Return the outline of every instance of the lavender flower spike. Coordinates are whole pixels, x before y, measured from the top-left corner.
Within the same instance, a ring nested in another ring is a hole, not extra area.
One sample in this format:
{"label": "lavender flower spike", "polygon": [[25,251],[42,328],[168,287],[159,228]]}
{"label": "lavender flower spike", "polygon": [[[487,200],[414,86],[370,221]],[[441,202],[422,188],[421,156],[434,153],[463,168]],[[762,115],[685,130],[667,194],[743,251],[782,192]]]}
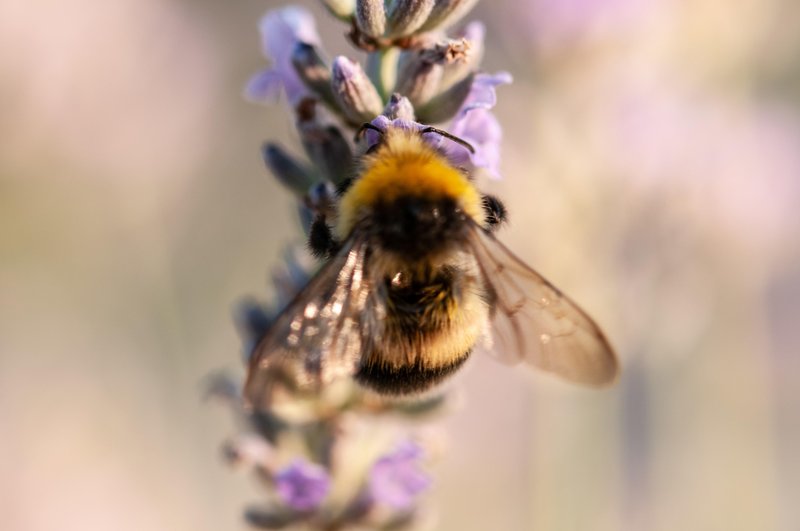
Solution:
{"label": "lavender flower spike", "polygon": [[371,499],[376,502],[384,504],[399,510],[405,510],[411,508],[415,501],[416,495],[428,488],[431,482],[430,477],[419,469],[419,461],[423,455],[423,449],[412,441],[406,441],[397,447],[395,451],[380,458],[373,466],[370,473],[368,486]]}
{"label": "lavender flower spike", "polygon": [[298,75],[292,62],[292,55],[298,42],[318,46],[320,41],[312,15],[305,9],[295,6],[291,6],[268,12],[262,19],[259,25],[262,38],[262,48],[265,55],[272,60],[272,67],[257,74],[249,81],[245,89],[245,96],[252,101],[263,103],[274,103],[283,88],[292,107],[307,94],[307,89]]}
{"label": "lavender flower spike", "polygon": [[276,489],[281,500],[288,506],[297,511],[303,512],[312,511],[321,505],[330,490],[330,479],[324,468],[318,465],[307,462],[301,459],[297,459],[275,475]]}

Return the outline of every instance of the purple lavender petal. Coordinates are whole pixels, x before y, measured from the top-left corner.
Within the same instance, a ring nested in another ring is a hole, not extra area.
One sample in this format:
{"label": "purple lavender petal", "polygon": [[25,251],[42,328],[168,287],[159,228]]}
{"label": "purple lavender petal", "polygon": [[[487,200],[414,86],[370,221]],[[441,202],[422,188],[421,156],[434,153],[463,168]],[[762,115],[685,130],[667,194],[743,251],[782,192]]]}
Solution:
{"label": "purple lavender petal", "polygon": [[275,474],[276,489],[279,496],[286,505],[298,511],[312,511],[321,505],[330,489],[330,479],[325,469],[318,465],[307,462],[301,459],[297,459]]}
{"label": "purple lavender petal", "polygon": [[449,127],[450,132],[470,143],[475,149],[475,154],[470,154],[463,146],[443,139],[440,145],[454,164],[459,165],[464,165],[471,161],[474,166],[486,169],[490,176],[499,179],[500,145],[502,138],[502,130],[497,120],[489,110],[496,104],[497,100],[495,88],[499,85],[510,83],[512,79],[509,73],[502,72],[495,75],[480,74],[475,78],[469,95]]}
{"label": "purple lavender petal", "polygon": [[283,83],[280,73],[274,69],[267,69],[256,74],[249,80],[245,88],[245,95],[250,101],[269,103],[277,103]]}
{"label": "purple lavender petal", "polygon": [[431,480],[429,476],[419,469],[419,461],[423,454],[422,448],[411,441],[406,441],[397,447],[395,451],[380,458],[372,467],[369,477],[369,494],[374,501],[385,504],[399,510],[406,510],[412,507],[418,494],[430,486]]}
{"label": "purple lavender petal", "polygon": [[519,9],[512,12],[514,17],[526,25],[530,38],[540,45],[549,47],[567,44],[588,38],[612,35],[627,28],[640,27],[644,18],[667,3],[662,0],[530,0],[514,4]]}
{"label": "purple lavender petal", "polygon": [[259,24],[262,40],[262,48],[265,56],[272,60],[272,67],[251,79],[246,88],[245,93],[248,98],[254,101],[272,103],[276,99],[281,85],[285,91],[288,101],[293,105],[308,93],[306,88],[292,64],[291,57],[296,45],[300,42],[313,45],[319,45],[320,41],[312,15],[302,7],[289,6],[281,9],[270,11],[262,18]]}
{"label": "purple lavender petal", "polygon": [[510,84],[513,80],[512,76],[507,72],[500,72],[494,75],[484,74],[478,74],[473,82],[469,95],[462,106],[452,124],[454,124],[472,110],[478,108],[490,109],[496,105],[497,100],[495,88],[500,85],[505,84]]}
{"label": "purple lavender petal", "polygon": [[474,166],[484,168],[492,178],[499,179],[500,147],[502,140],[502,129],[498,121],[488,109],[478,107],[473,109],[451,125],[450,132],[468,142],[475,148],[475,153],[470,154],[468,150],[459,144],[444,140],[442,146],[451,161],[457,165],[465,165],[471,161]]}

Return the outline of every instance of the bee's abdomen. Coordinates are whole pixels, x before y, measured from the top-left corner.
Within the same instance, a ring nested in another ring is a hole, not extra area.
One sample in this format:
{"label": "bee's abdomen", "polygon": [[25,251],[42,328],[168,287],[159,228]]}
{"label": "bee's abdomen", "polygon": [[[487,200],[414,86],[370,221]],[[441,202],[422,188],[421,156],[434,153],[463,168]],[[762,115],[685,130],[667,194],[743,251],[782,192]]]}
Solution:
{"label": "bee's abdomen", "polygon": [[413,364],[395,367],[377,362],[364,364],[355,375],[356,380],[363,385],[383,394],[396,395],[412,394],[426,391],[444,380],[461,367],[472,352],[468,350],[448,364],[429,368],[420,358]]}
{"label": "bee's abdomen", "polygon": [[400,273],[386,280],[387,310],[383,324],[383,333],[370,352],[365,352],[356,379],[364,385],[384,394],[409,394],[423,391],[439,383],[461,367],[467,359],[480,332],[485,313],[485,305],[475,291],[467,288],[463,274],[455,268],[445,267],[438,270],[419,270],[414,273]]}

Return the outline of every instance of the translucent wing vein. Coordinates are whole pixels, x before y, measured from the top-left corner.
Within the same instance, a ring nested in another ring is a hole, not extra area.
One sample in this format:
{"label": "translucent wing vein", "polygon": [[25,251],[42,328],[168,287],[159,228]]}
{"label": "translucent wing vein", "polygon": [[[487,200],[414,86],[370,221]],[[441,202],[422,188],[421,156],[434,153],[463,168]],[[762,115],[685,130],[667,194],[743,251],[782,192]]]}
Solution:
{"label": "translucent wing vein", "polygon": [[379,300],[371,295],[369,279],[364,278],[366,247],[362,240],[352,238],[310,281],[276,319],[256,348],[250,361],[248,376],[245,388],[245,398],[250,405],[259,408],[267,407],[270,401],[272,387],[276,382],[287,383],[300,388],[312,388],[341,376],[353,374],[357,368],[362,350],[381,333],[375,329],[377,321],[364,317],[374,311]]}
{"label": "translucent wing vein", "polygon": [[504,361],[513,363],[523,361],[572,381],[590,385],[604,385],[612,382],[618,373],[618,364],[614,352],[601,330],[587,314],[543,277],[530,268],[493,237],[474,224],[470,242],[483,282],[491,309],[490,353]]}

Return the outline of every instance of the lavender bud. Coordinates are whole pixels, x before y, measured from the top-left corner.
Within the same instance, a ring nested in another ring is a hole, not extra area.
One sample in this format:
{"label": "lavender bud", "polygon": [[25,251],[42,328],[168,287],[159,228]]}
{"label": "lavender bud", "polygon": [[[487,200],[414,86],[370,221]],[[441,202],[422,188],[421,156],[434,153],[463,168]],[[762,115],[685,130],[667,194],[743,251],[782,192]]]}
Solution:
{"label": "lavender bud", "polygon": [[441,123],[453,117],[461,107],[469,95],[471,90],[475,75],[474,72],[455,84],[443,92],[437,95],[425,104],[417,109],[419,121],[423,123]]}
{"label": "lavender bud", "polygon": [[358,27],[365,35],[372,37],[380,37],[384,33],[386,25],[386,20],[385,9],[383,0],[357,0],[355,12],[356,12],[355,20]]}
{"label": "lavender bud", "polygon": [[331,88],[331,78],[330,69],[315,46],[302,42],[298,42],[295,46],[291,56],[291,61],[298,75],[307,87],[329,105],[335,106],[335,102]]}
{"label": "lavender bud", "polygon": [[336,193],[336,187],[329,181],[323,181],[315,185],[310,188],[306,197],[307,206],[315,213],[321,213],[327,216],[331,216],[335,213]]}
{"label": "lavender bud", "polygon": [[238,381],[234,380],[231,376],[225,373],[213,373],[207,378],[203,395],[203,400],[215,400],[227,404],[238,406],[241,398],[241,390]]}
{"label": "lavender bud", "polygon": [[305,236],[308,237],[310,233],[311,227],[315,218],[316,218],[316,214],[313,210],[303,203],[297,203],[297,213],[301,228]]}
{"label": "lavender bud", "polygon": [[394,90],[406,96],[414,106],[423,105],[434,97],[440,89],[445,67],[463,61],[470,46],[463,40],[450,40],[438,43],[429,48],[410,52],[406,52],[406,57],[401,60],[401,69],[398,75],[398,84]]}
{"label": "lavender bud", "polygon": [[445,66],[440,90],[446,89],[458,82],[462,80],[468,75],[477,71],[479,65],[483,57],[484,49],[484,40],[485,28],[483,24],[477,21],[469,24],[458,34],[461,39],[463,49],[460,59],[452,62]]}
{"label": "lavender bud", "polygon": [[274,310],[276,314],[288,304],[309,280],[313,266],[313,262],[302,246],[289,246],[284,249],[283,256],[283,263],[272,270],[270,276],[276,296],[276,306]]}
{"label": "lavender bud", "polygon": [[300,196],[304,195],[308,189],[315,181],[310,171],[308,170],[292,156],[287,153],[282,147],[274,143],[267,143],[262,148],[262,156],[265,163],[268,168],[278,181],[290,190]]}
{"label": "lavender bud", "polygon": [[338,184],[350,176],[353,158],[350,146],[341,131],[336,126],[321,120],[316,110],[316,101],[312,99],[307,99],[298,108],[298,115],[297,128],[306,152],[323,178]]}
{"label": "lavender bud", "polygon": [[414,108],[410,101],[405,97],[397,93],[393,93],[382,114],[390,120],[400,119],[405,120],[410,122],[415,121],[415,117]]}
{"label": "lavender bud", "polygon": [[441,64],[433,63],[417,58],[417,60],[411,60],[406,63],[402,70],[398,75],[398,83],[394,90],[407,97],[410,102],[415,106],[421,105],[425,103],[435,95],[441,81],[443,68]]}
{"label": "lavender bud", "polygon": [[256,528],[265,529],[282,529],[287,527],[294,522],[301,519],[301,515],[283,509],[275,508],[268,509],[264,508],[250,508],[245,511],[245,518],[248,524]]}
{"label": "lavender bud", "polygon": [[477,0],[436,0],[435,4],[428,18],[424,24],[420,29],[423,31],[429,31],[435,29],[443,29],[453,24],[463,17],[477,2]]}
{"label": "lavender bud", "polygon": [[353,159],[352,152],[348,143],[341,131],[336,126],[330,125],[325,127],[306,130],[302,132],[304,146],[309,156],[326,179],[338,184],[350,176]]}
{"label": "lavender bud", "polygon": [[243,345],[243,352],[245,356],[245,360],[249,360],[253,351],[270,326],[272,319],[263,306],[254,300],[249,298],[241,301],[234,310],[234,320],[237,326]]}
{"label": "lavender bud", "polygon": [[434,8],[435,0],[395,0],[392,4],[388,15],[387,26],[387,36],[392,37],[396,37],[410,35],[423,26]]}
{"label": "lavender bud", "polygon": [[451,39],[436,43],[424,49],[420,52],[423,59],[427,61],[441,64],[448,65],[464,62],[468,56],[470,51],[470,44],[464,38],[456,40]]}
{"label": "lavender bud", "polygon": [[321,3],[326,7],[329,12],[339,19],[346,20],[352,17],[355,7],[355,0],[321,0]]}
{"label": "lavender bud", "polygon": [[332,88],[335,97],[346,119],[352,124],[359,124],[371,120],[381,112],[383,106],[380,95],[359,64],[354,63],[344,56],[338,56],[333,63]]}

